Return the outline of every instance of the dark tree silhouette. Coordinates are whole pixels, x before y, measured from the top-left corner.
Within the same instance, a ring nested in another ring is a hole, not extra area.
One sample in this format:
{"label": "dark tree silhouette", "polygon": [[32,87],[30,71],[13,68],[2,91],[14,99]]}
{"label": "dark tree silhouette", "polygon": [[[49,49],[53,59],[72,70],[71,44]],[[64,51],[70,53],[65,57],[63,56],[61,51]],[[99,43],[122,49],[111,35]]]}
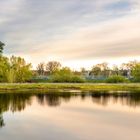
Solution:
{"label": "dark tree silhouette", "polygon": [[3,48],[5,44],[0,41],[0,55],[3,51]]}

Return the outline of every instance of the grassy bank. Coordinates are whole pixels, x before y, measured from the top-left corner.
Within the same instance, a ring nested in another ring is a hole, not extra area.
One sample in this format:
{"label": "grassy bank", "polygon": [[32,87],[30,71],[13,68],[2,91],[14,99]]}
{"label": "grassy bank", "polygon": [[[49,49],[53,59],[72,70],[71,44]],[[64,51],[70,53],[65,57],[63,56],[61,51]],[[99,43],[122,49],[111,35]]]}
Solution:
{"label": "grassy bank", "polygon": [[132,84],[133,83],[129,84],[95,84],[87,83],[81,84],[69,83],[71,84],[63,83],[33,83],[26,83],[22,84],[0,84],[0,91],[8,91],[13,90],[11,91],[22,90],[81,90],[85,91],[88,90],[92,91],[96,90],[107,91],[135,91],[133,90],[137,91],[140,91],[140,84],[134,84],[136,83]]}

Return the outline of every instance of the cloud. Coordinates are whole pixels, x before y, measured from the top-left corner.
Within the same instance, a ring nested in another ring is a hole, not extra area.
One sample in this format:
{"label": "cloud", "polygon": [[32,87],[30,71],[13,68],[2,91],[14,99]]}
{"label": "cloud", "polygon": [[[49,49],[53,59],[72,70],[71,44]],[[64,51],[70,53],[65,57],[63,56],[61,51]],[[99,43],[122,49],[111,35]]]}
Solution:
{"label": "cloud", "polygon": [[122,57],[128,57],[132,56],[135,58],[139,56],[140,48],[140,26],[140,4],[139,0],[93,0],[95,1],[87,0],[52,0],[54,1],[46,0],[29,0],[8,0],[6,1],[0,1],[2,8],[0,12],[0,39],[7,44],[5,51],[6,55],[13,54],[25,56],[31,61],[35,64],[35,61],[45,61],[49,59],[57,59],[63,62],[70,61],[77,61],[103,59],[114,59]]}
{"label": "cloud", "polygon": [[0,13],[0,24],[1,26],[10,21],[13,17],[16,12],[18,12],[19,8],[20,10],[21,4],[23,0],[7,0],[5,1],[0,1],[1,8]]}
{"label": "cloud", "polygon": [[[57,57],[64,59],[80,59],[109,58],[118,57],[139,56],[140,48],[140,26],[139,28],[140,22],[140,14],[133,16],[127,16],[120,19],[120,18],[113,20],[108,21],[95,26],[91,26],[79,29],[79,30],[73,33],[73,35],[58,40],[54,40],[51,42],[46,43],[41,46],[35,51],[31,53],[36,56],[39,55],[46,55],[46,54],[51,56],[52,54],[56,56]],[[42,48],[41,51],[39,48]]]}

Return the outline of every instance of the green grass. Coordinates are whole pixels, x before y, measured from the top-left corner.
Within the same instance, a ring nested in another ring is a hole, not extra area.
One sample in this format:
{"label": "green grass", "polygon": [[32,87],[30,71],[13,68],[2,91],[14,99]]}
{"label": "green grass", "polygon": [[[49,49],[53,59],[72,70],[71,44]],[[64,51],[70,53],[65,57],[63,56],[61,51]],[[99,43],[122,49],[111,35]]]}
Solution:
{"label": "green grass", "polygon": [[77,90],[88,91],[86,90],[92,91],[96,90],[103,91],[140,91],[140,85],[138,82],[137,84],[135,83],[131,84],[133,83],[119,84],[107,84],[101,83],[103,84],[99,83],[100,84],[86,83],[79,84],[73,83],[31,83],[15,84],[9,84],[1,83],[0,86],[0,91],[6,91],[13,90],[11,91],[15,90],[13,91],[20,90]]}

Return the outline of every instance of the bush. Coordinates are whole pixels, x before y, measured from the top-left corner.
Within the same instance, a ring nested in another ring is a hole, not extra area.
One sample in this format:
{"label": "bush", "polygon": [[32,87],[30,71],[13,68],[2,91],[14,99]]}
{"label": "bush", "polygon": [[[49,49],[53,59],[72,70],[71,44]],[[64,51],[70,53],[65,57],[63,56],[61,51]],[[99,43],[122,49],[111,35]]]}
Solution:
{"label": "bush", "polygon": [[71,77],[71,82],[76,83],[84,83],[86,81],[84,79],[79,76],[75,76],[77,75]]}
{"label": "bush", "polygon": [[74,75],[70,75],[64,74],[63,75],[59,74],[56,74],[52,76],[51,77],[50,81],[53,82],[58,83],[56,82],[62,83],[66,83],[64,82],[69,83],[81,83],[85,82],[85,80],[79,76]]}
{"label": "bush", "polygon": [[122,83],[129,82],[126,78],[122,76],[115,75],[110,77],[105,81],[108,83]]}

